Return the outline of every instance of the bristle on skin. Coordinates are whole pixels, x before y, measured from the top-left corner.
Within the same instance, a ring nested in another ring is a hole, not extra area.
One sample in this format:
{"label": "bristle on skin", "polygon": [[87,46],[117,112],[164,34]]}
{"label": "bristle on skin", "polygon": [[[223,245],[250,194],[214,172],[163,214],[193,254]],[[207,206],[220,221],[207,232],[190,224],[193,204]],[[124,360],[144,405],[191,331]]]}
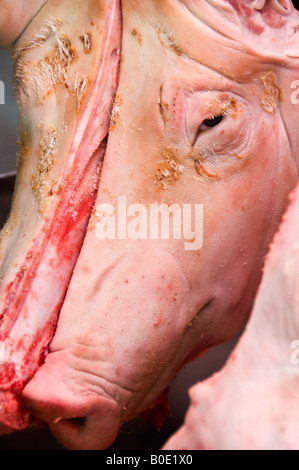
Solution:
{"label": "bristle on skin", "polygon": [[[37,34],[14,53],[13,59],[15,63],[15,80],[25,94],[30,100],[34,100],[39,104],[44,103],[47,96],[53,92],[59,86],[68,88],[77,99],[78,109],[82,101],[83,92],[88,81],[85,76],[81,78],[77,77],[72,81],[70,77],[69,70],[70,65],[78,59],[78,54],[72,45],[70,37],[62,30],[63,20],[59,18],[48,17],[45,24]],[[35,62],[26,57],[26,54],[33,49],[39,47],[49,40],[52,41],[54,48],[46,55]],[[81,82],[81,86],[77,85]]]}
{"label": "bristle on skin", "polygon": [[13,63],[17,64],[19,60],[23,57],[26,52],[36,47],[41,46],[45,42],[53,35],[59,36],[59,33],[63,24],[63,19],[59,18],[54,19],[53,17],[49,16],[45,22],[45,25],[41,28],[40,32],[35,35],[32,40],[28,41],[19,48],[15,49],[12,56]]}

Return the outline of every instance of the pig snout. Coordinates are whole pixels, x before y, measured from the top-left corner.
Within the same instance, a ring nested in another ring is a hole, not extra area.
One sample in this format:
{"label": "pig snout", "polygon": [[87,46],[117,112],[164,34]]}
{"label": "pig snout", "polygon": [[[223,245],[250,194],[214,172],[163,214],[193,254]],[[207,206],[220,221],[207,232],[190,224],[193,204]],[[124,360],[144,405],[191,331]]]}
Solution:
{"label": "pig snout", "polygon": [[135,417],[151,405],[167,386],[177,368],[174,364],[181,361],[181,353],[176,357],[184,336],[186,325],[186,311],[189,307],[188,295],[189,285],[177,261],[170,254],[151,250],[143,252],[131,253],[120,256],[115,265],[109,266],[97,276],[97,282],[85,287],[85,302],[78,304],[77,298],[67,298],[61,313],[56,334],[45,362],[24,390],[23,397],[32,414],[48,423],[53,434],[66,448],[104,449],[113,443],[121,424]]}

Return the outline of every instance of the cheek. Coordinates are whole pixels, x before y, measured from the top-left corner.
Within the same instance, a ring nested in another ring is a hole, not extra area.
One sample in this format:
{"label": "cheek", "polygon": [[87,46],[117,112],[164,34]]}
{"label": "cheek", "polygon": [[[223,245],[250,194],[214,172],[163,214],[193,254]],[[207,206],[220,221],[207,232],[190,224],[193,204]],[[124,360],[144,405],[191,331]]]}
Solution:
{"label": "cheek", "polygon": [[[252,264],[256,258],[265,255],[260,251],[266,249],[269,242],[276,230],[287,200],[289,176],[282,171],[279,163],[274,163],[266,156],[261,156],[255,164],[247,164],[243,171],[237,172],[219,180],[211,181],[205,185],[193,185],[193,194],[196,194],[196,200],[203,204],[204,216],[204,242],[202,253],[205,249],[208,260],[212,259],[235,260],[239,263],[245,263]],[[284,181],[282,187],[276,188],[278,181]],[[277,152],[270,157],[277,157]]]}
{"label": "cheek", "polygon": [[296,183],[296,171],[294,165],[293,158],[286,132],[280,118],[271,116],[269,119],[264,119],[255,130],[253,129],[242,153],[241,163],[239,172],[235,174],[235,178],[234,189],[231,193],[233,207],[239,207],[244,208],[248,211],[251,206],[255,213],[262,214],[266,217],[277,210],[278,212],[284,209],[286,203],[287,195]]}

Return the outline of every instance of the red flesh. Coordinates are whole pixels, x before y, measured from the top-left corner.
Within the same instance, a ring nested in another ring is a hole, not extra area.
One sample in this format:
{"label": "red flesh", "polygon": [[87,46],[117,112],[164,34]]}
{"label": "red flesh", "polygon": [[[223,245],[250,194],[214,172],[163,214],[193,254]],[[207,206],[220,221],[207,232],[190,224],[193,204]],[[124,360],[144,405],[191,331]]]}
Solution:
{"label": "red flesh", "polygon": [[[61,176],[61,181],[67,182],[60,193],[53,195],[54,202],[48,216],[46,216],[41,230],[31,244],[30,250],[26,254],[14,279],[6,286],[1,300],[0,321],[0,340],[6,344],[13,344],[13,353],[8,352],[6,363],[0,366],[0,422],[3,428],[22,429],[28,425],[29,416],[19,402],[19,395],[23,388],[43,362],[47,353],[47,348],[54,334],[57,320],[84,238],[91,211],[96,198],[99,174],[106,146],[105,139],[109,130],[111,112],[118,81],[121,27],[119,3],[115,1],[107,10],[106,26],[103,55],[94,81],[77,124],[76,133],[64,166],[64,172]],[[39,311],[41,304],[47,313],[38,319],[39,327],[34,328],[34,334],[25,334],[27,322],[39,317]],[[51,284],[51,291],[45,294],[38,288],[41,279]],[[15,360],[22,366],[16,367]]]}

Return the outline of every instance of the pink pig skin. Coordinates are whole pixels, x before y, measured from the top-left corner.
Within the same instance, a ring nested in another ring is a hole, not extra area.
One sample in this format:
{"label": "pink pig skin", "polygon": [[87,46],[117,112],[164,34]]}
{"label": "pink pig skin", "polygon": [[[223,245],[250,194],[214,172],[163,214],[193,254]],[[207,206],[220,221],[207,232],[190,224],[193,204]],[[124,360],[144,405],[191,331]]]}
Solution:
{"label": "pink pig skin", "polygon": [[[242,8],[243,2],[215,2],[197,1],[175,2],[163,1],[135,2],[122,2],[123,28],[121,71],[110,133],[95,207],[78,261],[59,318],[57,330],[44,364],[25,388],[23,394],[24,401],[34,415],[48,423],[53,434],[69,449],[104,449],[113,442],[121,425],[144,411],[154,403],[183,365],[209,348],[235,335],[248,319],[261,277],[264,257],[285,209],[289,192],[296,185],[298,137],[292,126],[299,110],[290,100],[292,82],[298,70],[298,47],[294,40],[294,29],[299,16],[290,3],[283,12],[276,2],[267,4],[268,12],[253,6]],[[154,203],[204,204],[204,242],[201,251],[185,251],[184,240],[99,240],[96,235],[96,208],[104,202],[117,206],[118,196],[126,196],[127,204],[141,203],[147,208]],[[225,117],[219,125],[211,129],[202,128],[203,121],[225,111]]]}
{"label": "pink pig skin", "polygon": [[[20,106],[20,151],[16,189],[10,218],[0,237],[0,342],[6,358],[0,366],[0,433],[5,433],[26,428],[30,418],[42,420],[65,447],[72,449],[105,449],[112,444],[122,424],[141,414],[149,414],[166,410],[165,391],[182,366],[211,347],[233,337],[247,323],[261,279],[265,256],[285,210],[289,194],[298,180],[299,134],[294,123],[298,121],[297,83],[299,50],[298,41],[299,15],[289,0],[269,0],[123,0],[77,0],[19,1],[20,8],[15,10],[15,1],[0,0],[0,47],[10,45],[17,84],[17,100]],[[292,249],[296,253],[296,201],[285,224],[277,238],[246,334],[224,371],[192,390],[192,407],[179,434],[184,440],[182,445],[175,436],[164,448],[210,448],[295,448],[296,413],[285,407],[286,397],[294,404],[296,388],[296,371],[289,361],[289,341],[296,340],[296,259],[290,259]],[[201,237],[153,239],[149,225],[144,236],[99,239],[100,205],[111,204],[117,217],[119,197],[126,198],[127,208],[139,203],[148,212],[153,204],[203,205],[203,244],[194,244]],[[261,428],[253,435],[255,416],[261,417]],[[263,342],[264,358],[251,351]],[[230,416],[231,434],[221,432]],[[195,246],[187,251],[186,242]]]}
{"label": "pink pig skin", "polygon": [[299,186],[291,195],[291,205],[283,219],[283,223],[271,246],[262,280],[249,323],[239,342],[224,368],[207,380],[192,387],[190,391],[191,404],[186,416],[185,423],[165,445],[162,450],[194,449],[219,450],[229,449],[238,450],[298,450],[299,411],[298,406],[298,348],[299,342],[298,301],[299,195]]}

